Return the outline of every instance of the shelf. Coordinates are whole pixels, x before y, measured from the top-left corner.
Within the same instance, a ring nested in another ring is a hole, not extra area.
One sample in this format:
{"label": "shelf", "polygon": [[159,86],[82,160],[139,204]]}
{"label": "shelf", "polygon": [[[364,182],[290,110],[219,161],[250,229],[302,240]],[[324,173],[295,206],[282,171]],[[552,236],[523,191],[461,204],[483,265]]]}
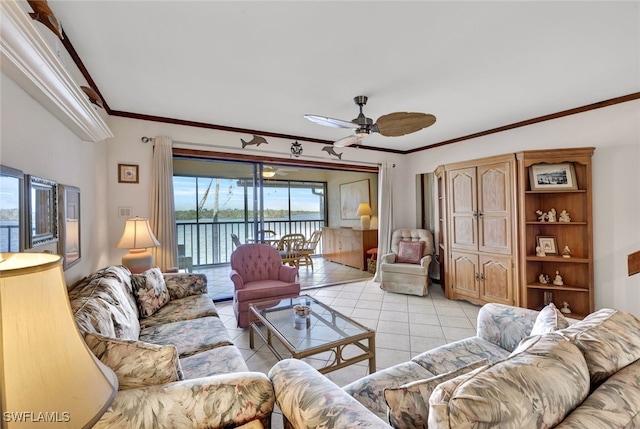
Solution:
{"label": "shelf", "polygon": [[571,225],[582,226],[587,225],[587,222],[574,221],[568,222],[546,222],[532,221],[528,221],[527,220],[526,225],[561,225],[566,226]]}
{"label": "shelf", "polygon": [[589,292],[589,290],[585,288],[576,287],[576,286],[565,285],[559,286],[551,284],[544,284],[536,282],[537,283],[529,284],[526,287],[532,289],[564,291],[577,292]]}
{"label": "shelf", "polygon": [[578,189],[579,190],[533,190],[535,191],[529,190],[525,191],[525,194],[557,194],[578,193],[586,193],[587,191],[582,189]]}
{"label": "shelf", "polygon": [[543,257],[533,256],[527,256],[526,260],[529,262],[539,262],[562,263],[579,263],[583,264],[591,262],[586,258],[570,257],[572,258],[564,258],[560,256],[547,256]]}

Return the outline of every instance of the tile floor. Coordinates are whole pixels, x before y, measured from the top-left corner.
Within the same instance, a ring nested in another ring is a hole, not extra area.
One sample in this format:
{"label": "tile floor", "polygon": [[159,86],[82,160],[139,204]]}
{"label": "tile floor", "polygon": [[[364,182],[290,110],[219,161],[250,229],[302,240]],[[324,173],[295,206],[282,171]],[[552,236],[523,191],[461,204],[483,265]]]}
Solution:
{"label": "tile floor", "polygon": [[[409,360],[413,356],[440,345],[460,339],[475,335],[477,315],[480,307],[466,302],[447,300],[439,284],[432,284],[428,296],[420,297],[386,292],[381,290],[378,283],[366,279],[361,281],[305,290],[301,293],[312,296],[344,314],[365,325],[376,330],[376,362],[378,370]],[[238,329],[235,320],[230,302],[218,302],[216,306],[235,344],[242,352],[250,370],[267,373],[278,360],[257,336],[255,350],[249,348],[249,329]],[[368,360],[327,374],[327,377],[341,387],[368,374]],[[321,355],[314,359],[305,360],[315,367],[323,366],[329,357]],[[282,428],[281,416],[276,413],[273,419],[273,428]]]}

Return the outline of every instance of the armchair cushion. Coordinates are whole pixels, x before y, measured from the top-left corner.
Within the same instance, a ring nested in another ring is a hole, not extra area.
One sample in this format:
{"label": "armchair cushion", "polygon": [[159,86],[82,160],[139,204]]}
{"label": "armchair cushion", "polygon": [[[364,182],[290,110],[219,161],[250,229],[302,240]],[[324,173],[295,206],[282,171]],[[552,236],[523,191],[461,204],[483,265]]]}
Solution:
{"label": "armchair cushion", "polygon": [[399,249],[397,258],[397,262],[400,263],[419,264],[424,250],[425,244],[423,241],[418,241],[414,242],[408,241],[401,241],[399,244]]}
{"label": "armchair cushion", "polygon": [[99,360],[114,371],[118,379],[119,385],[119,390],[162,384],[175,381],[182,380],[183,376],[176,347],[172,345],[163,346],[140,341],[126,340],[121,340],[105,337],[101,335],[88,333],[85,337],[85,341],[92,352]]}
{"label": "armchair cushion", "polygon": [[132,275],[132,282],[134,293],[136,297],[139,311],[141,318],[149,317],[150,316],[170,301],[171,297],[165,282],[164,277],[159,268],[155,267],[148,270],[143,273]]}

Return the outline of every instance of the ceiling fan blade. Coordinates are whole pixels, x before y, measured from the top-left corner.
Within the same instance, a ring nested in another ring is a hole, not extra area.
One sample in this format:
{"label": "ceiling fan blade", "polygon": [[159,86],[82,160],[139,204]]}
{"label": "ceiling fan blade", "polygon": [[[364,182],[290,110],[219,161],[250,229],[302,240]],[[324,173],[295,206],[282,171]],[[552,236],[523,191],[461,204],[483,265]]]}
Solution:
{"label": "ceiling fan blade", "polygon": [[352,134],[354,135],[351,135],[336,141],[333,144],[334,147],[344,147],[349,146],[360,143],[361,139],[363,138],[356,134]]}
{"label": "ceiling fan blade", "polygon": [[396,112],[388,114],[379,117],[374,127],[374,130],[385,136],[392,137],[400,136],[412,133],[433,125],[436,121],[436,117],[434,115],[416,112]]}
{"label": "ceiling fan blade", "polygon": [[350,128],[354,129],[358,128],[358,124],[354,124],[353,122],[321,116],[308,114],[303,116],[309,120],[320,125],[333,127],[338,128]]}

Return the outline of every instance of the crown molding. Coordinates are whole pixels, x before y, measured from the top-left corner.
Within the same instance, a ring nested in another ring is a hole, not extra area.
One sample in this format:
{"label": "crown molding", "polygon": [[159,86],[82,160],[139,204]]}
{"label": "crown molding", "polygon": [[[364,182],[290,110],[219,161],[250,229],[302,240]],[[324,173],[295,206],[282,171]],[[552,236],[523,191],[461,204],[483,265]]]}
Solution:
{"label": "crown molding", "polygon": [[42,36],[31,18],[15,0],[2,0],[0,12],[0,60],[2,72],[6,74],[62,122],[82,140],[96,142],[114,137],[110,129]]}

